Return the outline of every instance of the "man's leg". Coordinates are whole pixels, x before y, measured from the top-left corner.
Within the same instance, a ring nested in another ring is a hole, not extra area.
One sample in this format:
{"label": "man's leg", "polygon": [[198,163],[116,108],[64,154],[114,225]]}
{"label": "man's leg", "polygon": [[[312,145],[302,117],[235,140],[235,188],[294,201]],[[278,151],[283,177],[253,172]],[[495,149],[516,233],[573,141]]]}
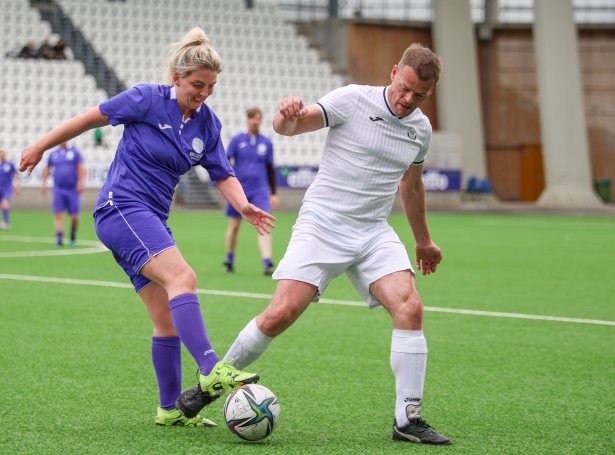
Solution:
{"label": "man's leg", "polygon": [[259,235],[257,238],[257,242],[263,265],[265,275],[272,275],[274,271],[274,265],[272,261],[272,237],[270,233],[265,235]]}
{"label": "man's leg", "polygon": [[64,242],[63,243],[64,235],[64,212],[56,212],[54,215],[54,228],[56,235],[56,246],[63,246]]}
{"label": "man's leg", "polygon": [[230,217],[225,236],[226,254],[226,259],[224,263],[226,273],[234,273],[234,254],[238,236],[239,230],[241,226],[242,219],[238,218]]}
{"label": "man's leg", "polygon": [[79,215],[77,214],[75,215],[71,215],[71,222],[70,241],[70,245],[75,247],[76,243],[76,234],[79,224]]}
{"label": "man's leg", "polygon": [[392,369],[396,379],[396,400],[393,439],[434,444],[451,444],[450,440],[444,436],[437,433],[421,419],[421,403],[425,379],[427,355],[427,345],[424,337],[422,324],[423,304],[416,289],[414,275],[408,270],[389,274],[370,285],[370,292],[391,314],[393,321],[393,329],[390,360]]}
{"label": "man's leg", "polygon": [[267,348],[275,336],[279,335],[294,323],[307,308],[312,301],[318,290],[316,286],[304,282],[292,280],[279,280],[272,300],[266,309],[258,316],[252,320],[248,324],[240,333],[225,355],[224,360],[230,362],[237,368],[242,369],[255,361]]}

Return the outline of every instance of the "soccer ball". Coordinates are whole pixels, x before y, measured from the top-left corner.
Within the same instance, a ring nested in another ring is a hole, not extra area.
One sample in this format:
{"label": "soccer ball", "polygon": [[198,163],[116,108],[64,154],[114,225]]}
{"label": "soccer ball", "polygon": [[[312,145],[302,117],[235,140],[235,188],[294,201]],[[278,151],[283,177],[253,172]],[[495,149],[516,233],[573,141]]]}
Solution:
{"label": "soccer ball", "polygon": [[230,394],[226,400],[224,408],[224,416],[227,425],[232,432],[244,440],[252,441],[256,441],[264,439],[272,433],[279,419],[280,411],[280,406],[277,398],[271,390],[259,384],[248,384],[236,389]]}

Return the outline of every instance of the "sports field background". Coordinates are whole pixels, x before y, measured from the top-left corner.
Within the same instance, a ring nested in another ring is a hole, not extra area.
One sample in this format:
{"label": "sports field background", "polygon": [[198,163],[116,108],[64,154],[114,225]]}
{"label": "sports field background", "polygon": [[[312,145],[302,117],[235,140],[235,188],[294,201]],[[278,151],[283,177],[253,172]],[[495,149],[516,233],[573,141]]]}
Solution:
{"label": "sports field background", "polygon": [[[12,230],[0,233],[0,453],[182,454],[307,453],[611,454],[615,445],[615,218],[598,216],[431,214],[429,218],[433,238],[443,250],[444,260],[435,276],[418,277],[418,286],[428,310],[425,314],[429,357],[424,403],[425,419],[456,443],[449,447],[429,447],[390,441],[394,399],[394,379],[389,367],[390,319],[382,309],[369,310],[358,302],[358,296],[345,276],[335,281],[324,295],[326,303],[316,304],[253,365],[265,385],[277,393],[283,411],[278,429],[263,443],[244,443],[225,428],[219,399],[207,413],[221,425],[215,429],[154,426],[157,391],[150,355],[151,326],[143,306],[109,252],[54,256],[52,218],[49,212],[12,212]],[[237,293],[272,294],[275,283],[262,275],[254,233],[248,225],[242,226],[234,276],[223,274],[225,217],[219,212],[175,212],[169,221],[181,250],[198,275],[202,306],[208,330],[218,354],[222,356],[241,328],[268,303],[266,297],[241,295]],[[295,214],[282,213],[274,235],[275,261],[279,260],[288,241]],[[570,318],[562,321],[434,311],[439,309],[466,310]],[[90,214],[84,213],[78,248],[59,252],[83,252],[85,240],[96,241]],[[401,214],[395,214],[390,220],[413,253],[410,231]],[[184,385],[195,385],[195,364],[184,350]]]}

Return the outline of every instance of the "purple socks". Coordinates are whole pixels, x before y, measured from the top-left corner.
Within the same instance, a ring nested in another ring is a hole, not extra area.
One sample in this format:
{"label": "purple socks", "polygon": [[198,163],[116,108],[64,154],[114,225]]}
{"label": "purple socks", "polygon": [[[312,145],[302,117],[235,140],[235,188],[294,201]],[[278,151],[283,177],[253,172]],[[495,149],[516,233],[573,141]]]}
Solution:
{"label": "purple socks", "polygon": [[175,402],[181,392],[182,382],[181,359],[181,343],[179,337],[158,337],[154,336],[152,339],[152,358],[158,384],[160,401],[160,407],[166,410],[170,410],[175,408]]}
{"label": "purple socks", "polygon": [[219,360],[209,340],[201,312],[197,294],[183,294],[173,298],[169,302],[171,317],[176,330],[181,340],[197,363],[202,374],[207,375]]}

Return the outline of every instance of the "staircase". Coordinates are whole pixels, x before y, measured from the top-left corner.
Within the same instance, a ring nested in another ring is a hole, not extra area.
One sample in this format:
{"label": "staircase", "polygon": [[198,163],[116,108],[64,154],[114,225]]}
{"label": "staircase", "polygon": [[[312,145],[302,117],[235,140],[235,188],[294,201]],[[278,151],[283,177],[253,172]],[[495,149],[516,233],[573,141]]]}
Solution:
{"label": "staircase", "polygon": [[85,66],[86,73],[92,75],[95,79],[99,88],[103,89],[110,98],[120,92],[126,90],[124,83],[118,78],[112,68],[108,67],[104,60],[98,54],[82,33],[80,29],[75,26],[56,1],[52,0],[30,0],[31,6],[38,9],[42,19],[47,21],[51,26],[53,32],[59,35],[67,46],[72,50],[75,59],[82,61]]}
{"label": "staircase", "polygon": [[215,193],[216,189],[208,182],[201,181],[194,168],[181,177],[176,193],[178,203],[187,208],[197,208],[201,209],[214,208],[219,208],[219,202]]}

